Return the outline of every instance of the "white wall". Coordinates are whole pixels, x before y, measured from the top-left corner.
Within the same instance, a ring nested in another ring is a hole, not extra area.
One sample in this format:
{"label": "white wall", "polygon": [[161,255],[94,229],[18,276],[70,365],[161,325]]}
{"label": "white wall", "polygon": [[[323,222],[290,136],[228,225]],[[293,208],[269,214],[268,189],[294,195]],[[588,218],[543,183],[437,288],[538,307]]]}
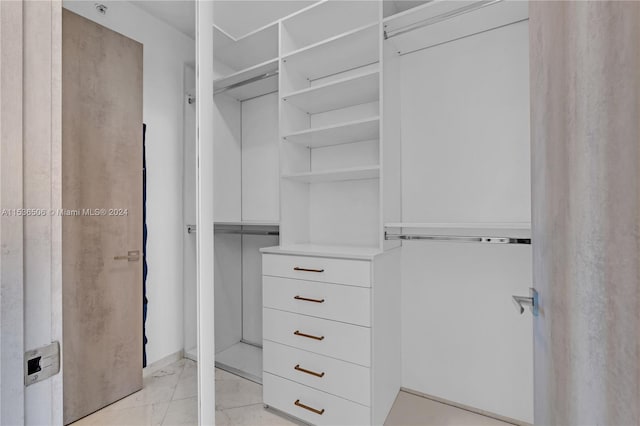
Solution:
{"label": "white wall", "polygon": [[195,41],[128,2],[120,1],[100,1],[109,8],[105,16],[98,14],[92,1],[66,1],[62,4],[68,9],[144,44],[144,121],[147,125],[146,144],[147,166],[147,220],[148,230],[147,259],[149,271],[147,283],[148,313],[146,334],[149,340],[147,347],[148,362],[151,363],[183,349],[183,211],[183,114],[184,94],[183,83],[185,63],[195,63]]}

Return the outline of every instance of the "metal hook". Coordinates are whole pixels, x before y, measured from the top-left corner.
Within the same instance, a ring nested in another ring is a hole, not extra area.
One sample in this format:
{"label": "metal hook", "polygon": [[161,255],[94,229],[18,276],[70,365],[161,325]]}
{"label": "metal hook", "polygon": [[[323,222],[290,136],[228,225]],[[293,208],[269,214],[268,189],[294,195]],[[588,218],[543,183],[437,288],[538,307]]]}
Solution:
{"label": "metal hook", "polygon": [[531,311],[534,316],[538,316],[538,293],[534,288],[530,288],[530,297],[520,296],[511,296],[514,302],[519,310],[520,314],[524,314],[524,305],[529,306]]}

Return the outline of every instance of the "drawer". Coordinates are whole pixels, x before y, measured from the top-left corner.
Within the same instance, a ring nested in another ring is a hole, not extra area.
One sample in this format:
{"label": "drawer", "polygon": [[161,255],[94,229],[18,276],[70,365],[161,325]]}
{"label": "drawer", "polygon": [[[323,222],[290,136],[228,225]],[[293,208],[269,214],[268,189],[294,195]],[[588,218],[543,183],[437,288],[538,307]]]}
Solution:
{"label": "drawer", "polygon": [[267,307],[328,319],[366,326],[370,326],[370,289],[366,288],[277,277],[263,276],[263,305]]}
{"label": "drawer", "polygon": [[367,287],[371,287],[371,265],[370,261],[312,257],[268,254],[263,254],[263,275],[275,276],[307,280]]}
{"label": "drawer", "polygon": [[370,367],[370,346],[371,340],[369,328],[277,310],[269,308],[263,308],[263,339],[355,363],[366,367]]}
{"label": "drawer", "polygon": [[364,406],[288,380],[265,372],[263,376],[263,399],[265,404],[289,414],[311,424],[332,426],[341,425],[354,425],[361,426],[370,425],[370,408]]}
{"label": "drawer", "polygon": [[368,406],[370,405],[370,369],[365,367],[332,358],[268,341],[264,341],[263,348],[263,367],[264,371],[331,394]]}

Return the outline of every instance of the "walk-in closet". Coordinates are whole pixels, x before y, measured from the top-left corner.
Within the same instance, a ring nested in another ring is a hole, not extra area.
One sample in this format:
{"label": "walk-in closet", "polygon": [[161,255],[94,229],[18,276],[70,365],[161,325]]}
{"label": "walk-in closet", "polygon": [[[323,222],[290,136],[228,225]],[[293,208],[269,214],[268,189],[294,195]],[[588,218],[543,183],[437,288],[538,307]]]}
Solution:
{"label": "walk-in closet", "polygon": [[[529,302],[531,281],[528,6],[526,2],[398,2],[329,0],[314,3],[237,40],[214,28],[214,160],[216,363],[224,369],[263,380],[263,401],[268,410],[314,424],[383,424],[400,392],[438,400],[508,421],[531,422],[533,406],[531,312],[520,307]],[[252,354],[251,368],[242,351]]]}

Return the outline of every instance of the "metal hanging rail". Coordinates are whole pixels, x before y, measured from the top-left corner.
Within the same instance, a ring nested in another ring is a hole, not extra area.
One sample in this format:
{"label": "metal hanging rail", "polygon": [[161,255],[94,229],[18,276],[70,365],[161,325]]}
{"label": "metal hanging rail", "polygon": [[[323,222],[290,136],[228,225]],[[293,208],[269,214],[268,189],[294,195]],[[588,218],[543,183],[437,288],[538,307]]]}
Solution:
{"label": "metal hanging rail", "polygon": [[390,234],[385,231],[385,240],[423,240],[441,242],[455,242],[476,243],[499,244],[518,244],[531,245],[531,238],[500,237],[486,236],[462,236],[440,235],[410,234]]}
{"label": "metal hanging rail", "polygon": [[231,234],[248,235],[271,236],[279,236],[279,231],[254,230],[244,229],[214,229],[214,233],[219,234]]}
{"label": "metal hanging rail", "polygon": [[197,232],[197,226],[195,225],[186,225],[187,231],[187,233],[192,234]]}
{"label": "metal hanging rail", "polygon": [[393,30],[384,30],[384,38],[387,39],[421,28],[445,21],[449,20],[454,18],[480,9],[495,4],[504,0],[488,0],[486,1],[478,1],[463,7],[428,18]]}
{"label": "metal hanging rail", "polygon": [[214,91],[214,95],[239,87],[269,78],[277,76],[279,74],[279,70],[275,70],[256,76],[247,79],[218,89]]}

